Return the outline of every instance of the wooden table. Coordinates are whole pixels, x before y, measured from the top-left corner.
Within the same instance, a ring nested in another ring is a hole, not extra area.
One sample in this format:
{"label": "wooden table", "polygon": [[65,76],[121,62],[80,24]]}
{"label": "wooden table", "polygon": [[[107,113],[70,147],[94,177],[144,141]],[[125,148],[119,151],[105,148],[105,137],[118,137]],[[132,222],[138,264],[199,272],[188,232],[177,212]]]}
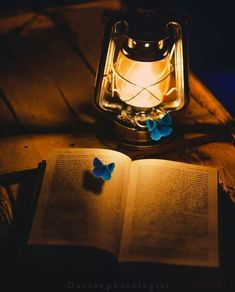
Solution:
{"label": "wooden table", "polygon": [[[213,165],[219,169],[219,182],[221,189],[220,195],[225,199],[227,205],[232,208],[235,201],[235,158],[234,141],[235,135],[233,119],[230,115],[201,82],[191,73],[190,78],[190,101],[188,107],[176,115],[177,125],[174,135],[168,143],[147,151],[136,151],[123,147],[114,141],[109,141],[102,136],[102,130],[97,123],[100,118],[92,106],[94,78],[100,54],[102,39],[103,24],[102,19],[103,8],[118,9],[120,4],[118,1],[92,1],[88,3],[37,11],[29,11],[6,17],[0,19],[0,183],[11,192],[19,217],[23,216],[26,205],[19,200],[19,192],[22,196],[22,185],[27,194],[25,201],[29,197],[33,187],[33,178],[39,161],[46,159],[51,148],[58,147],[93,147],[119,149],[134,159],[151,157],[167,159],[197,164]],[[230,285],[229,280],[231,273],[226,273],[226,284]],[[207,284],[214,285],[219,284],[210,280]],[[197,287],[197,279],[192,283]]]}

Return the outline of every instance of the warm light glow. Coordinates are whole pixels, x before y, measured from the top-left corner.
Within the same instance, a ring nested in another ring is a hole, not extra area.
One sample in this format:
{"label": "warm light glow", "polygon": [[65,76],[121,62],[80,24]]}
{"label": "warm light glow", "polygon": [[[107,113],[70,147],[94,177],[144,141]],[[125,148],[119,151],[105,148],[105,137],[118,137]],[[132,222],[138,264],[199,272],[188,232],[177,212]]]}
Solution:
{"label": "warm light glow", "polygon": [[127,104],[132,106],[139,107],[149,108],[154,107],[160,104],[165,96],[169,89],[171,68],[170,59],[169,54],[163,59],[159,61],[148,62],[144,62],[136,61],[131,59],[126,56],[120,51],[116,62],[114,66],[115,72],[115,88],[121,100]]}

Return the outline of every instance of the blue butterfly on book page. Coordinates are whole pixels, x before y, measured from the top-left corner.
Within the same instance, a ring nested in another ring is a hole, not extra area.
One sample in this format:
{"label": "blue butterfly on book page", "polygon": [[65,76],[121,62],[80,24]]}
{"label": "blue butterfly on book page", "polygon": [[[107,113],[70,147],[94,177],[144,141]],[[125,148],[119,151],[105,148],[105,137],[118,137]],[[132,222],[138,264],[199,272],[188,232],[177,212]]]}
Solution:
{"label": "blue butterfly on book page", "polygon": [[92,172],[95,177],[103,179],[105,181],[110,180],[115,167],[115,163],[103,164],[96,156],[93,161],[93,164],[94,168]]}
{"label": "blue butterfly on book page", "polygon": [[148,130],[150,133],[151,139],[157,141],[161,139],[162,137],[166,137],[170,135],[172,133],[173,129],[171,123],[172,123],[172,119],[171,115],[167,114],[169,115],[165,115],[162,119],[158,121],[154,121],[150,119],[146,119],[148,120],[146,121]]}

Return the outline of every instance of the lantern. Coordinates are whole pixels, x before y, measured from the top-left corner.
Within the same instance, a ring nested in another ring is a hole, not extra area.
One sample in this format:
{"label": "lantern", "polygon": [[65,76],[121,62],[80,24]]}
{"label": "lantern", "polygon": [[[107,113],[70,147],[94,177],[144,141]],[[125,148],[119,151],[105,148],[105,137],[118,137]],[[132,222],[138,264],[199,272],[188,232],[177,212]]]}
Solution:
{"label": "lantern", "polygon": [[[107,26],[104,35],[104,40],[101,58],[96,78],[95,93],[95,106],[102,112],[108,114],[115,125],[117,134],[121,140],[137,145],[147,145],[168,135],[163,134],[154,139],[148,121],[151,121],[153,127],[164,124],[164,117],[169,116],[174,112],[180,110],[186,105],[188,97],[188,81],[186,38],[183,29],[182,24],[164,15],[158,7],[144,4],[139,4],[131,7],[124,15],[117,19],[112,19]],[[172,119],[166,118],[168,122]]]}

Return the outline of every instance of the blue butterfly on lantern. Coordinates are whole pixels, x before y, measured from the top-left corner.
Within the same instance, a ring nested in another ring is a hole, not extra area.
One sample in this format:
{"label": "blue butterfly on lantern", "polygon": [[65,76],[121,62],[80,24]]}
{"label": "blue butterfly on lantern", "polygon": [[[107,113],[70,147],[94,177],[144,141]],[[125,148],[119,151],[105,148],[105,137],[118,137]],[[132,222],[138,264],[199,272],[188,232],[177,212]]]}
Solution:
{"label": "blue butterfly on lantern", "polygon": [[161,139],[162,137],[166,137],[170,135],[171,134],[173,130],[172,125],[172,118],[170,114],[166,114],[162,119],[158,121],[154,121],[148,118],[146,122],[148,130],[150,133],[150,135],[151,139],[157,141]]}
{"label": "blue butterfly on lantern", "polygon": [[92,172],[95,177],[103,179],[105,181],[110,180],[115,167],[115,163],[111,163],[107,164],[108,165],[102,163],[101,160],[96,157],[95,157],[93,161],[93,164],[94,168]]}

